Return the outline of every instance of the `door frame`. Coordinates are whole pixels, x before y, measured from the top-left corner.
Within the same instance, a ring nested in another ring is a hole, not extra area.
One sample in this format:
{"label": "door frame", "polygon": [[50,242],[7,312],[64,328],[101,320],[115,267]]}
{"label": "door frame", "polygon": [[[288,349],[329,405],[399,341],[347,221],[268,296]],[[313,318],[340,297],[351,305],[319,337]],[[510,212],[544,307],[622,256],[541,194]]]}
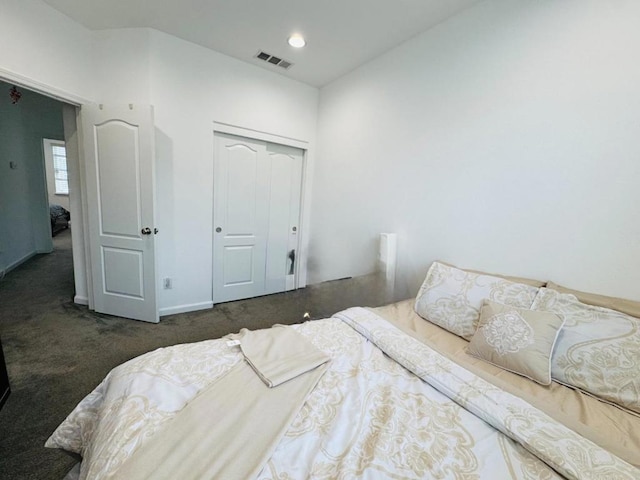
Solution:
{"label": "door frame", "polygon": [[59,101],[63,103],[62,116],[65,142],[67,149],[67,166],[69,178],[69,196],[71,220],[74,230],[72,234],[72,248],[75,291],[74,302],[93,308],[93,304],[90,262],[85,261],[89,250],[86,213],[87,209],[85,186],[83,179],[82,163],[80,159],[79,140],[79,128],[77,121],[80,105],[92,102],[88,99],[5,69],[0,67],[0,80],[32,91]]}
{"label": "door frame", "polygon": [[[297,256],[295,271],[295,280],[294,289],[304,288],[307,284],[307,267],[309,236],[309,228],[308,230],[310,212],[311,176],[312,166],[311,143],[308,141],[239,126],[217,121],[213,121],[214,126],[212,136],[214,156],[212,160],[215,166],[215,134],[218,133],[234,135],[247,138],[296,148],[302,150],[302,181],[300,199],[300,219],[298,227]],[[212,281],[212,300],[215,305],[214,289]],[[212,275],[214,270],[213,259],[213,240],[212,243]],[[214,239],[213,230],[210,237]],[[215,210],[212,204],[212,215]],[[215,217],[212,224],[215,228]]]}

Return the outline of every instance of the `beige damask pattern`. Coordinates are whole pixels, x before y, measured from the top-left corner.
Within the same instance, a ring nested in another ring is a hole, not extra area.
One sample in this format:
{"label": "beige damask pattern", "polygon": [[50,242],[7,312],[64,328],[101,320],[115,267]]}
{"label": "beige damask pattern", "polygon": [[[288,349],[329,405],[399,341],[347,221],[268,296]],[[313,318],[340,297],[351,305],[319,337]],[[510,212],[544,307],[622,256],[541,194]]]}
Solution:
{"label": "beige damask pattern", "polygon": [[528,480],[549,480],[557,478],[557,473],[552,470],[549,466],[544,463],[537,461],[536,457],[532,457],[526,449],[506,436],[501,436],[499,443],[510,469],[512,478],[524,478]]}
{"label": "beige damask pattern", "polygon": [[159,349],[129,361],[112,370],[98,387],[86,397],[81,402],[48,439],[45,446],[51,448],[60,448],[81,455],[83,459],[80,479],[110,478],[145,438],[150,437],[179,411],[202,389],[231,369],[240,359],[239,355],[226,346],[225,339],[214,340]]}
{"label": "beige damask pattern", "polygon": [[504,355],[508,353],[516,353],[533,344],[534,344],[534,333],[532,328],[523,317],[515,310],[512,310],[497,314],[490,317],[479,329],[487,344],[492,347],[500,355]]}
{"label": "beige damask pattern", "polygon": [[487,300],[484,300],[477,329],[468,346],[467,353],[507,370],[524,376],[544,385],[549,385],[551,381],[551,356],[559,331],[562,327],[564,321],[557,315],[552,313],[519,309]]}
{"label": "beige damask pattern", "polygon": [[530,308],[539,288],[528,285],[516,283],[500,278],[488,275],[469,272],[445,265],[435,261],[431,266],[416,298],[415,311],[422,317],[469,341],[476,330],[479,315],[483,300],[487,299],[519,308]]}
{"label": "beige damask pattern", "polygon": [[[545,462],[572,478],[634,478],[629,466],[589,443],[567,433],[565,428],[507,396],[502,391],[472,375],[366,310],[358,309],[336,318],[305,323],[294,328],[332,358],[328,370],[309,397],[258,477],[264,479],[441,478],[467,480],[506,478],[526,479],[559,477]],[[118,468],[146,439],[150,438],[201,390],[242,359],[239,349],[227,346],[223,339],[159,350],[133,360],[111,372],[104,382],[77,407],[47,442],[48,446],[66,446],[83,455],[81,478],[118,478]],[[589,452],[589,460],[575,454],[580,450]],[[537,452],[545,461],[529,452]]]}
{"label": "beige damask pattern", "polygon": [[[387,322],[371,312],[360,308],[354,308],[335,314],[370,340],[390,356],[440,392],[444,393],[466,409],[507,435],[549,466],[566,477],[580,479],[640,479],[640,470],[581,436],[519,398],[478,377],[417,340],[389,327]],[[512,473],[522,468],[509,463]],[[503,447],[509,443],[501,442]],[[517,457],[509,455],[510,460]],[[532,471],[530,467],[523,470]]]}
{"label": "beige damask pattern", "polygon": [[552,377],[559,382],[578,388],[602,399],[627,408],[640,414],[640,319],[618,312],[604,308],[580,303],[574,295],[560,293],[554,290],[543,288],[539,292],[532,309],[556,313],[565,319],[565,324],[559,336],[552,360],[551,369]]}

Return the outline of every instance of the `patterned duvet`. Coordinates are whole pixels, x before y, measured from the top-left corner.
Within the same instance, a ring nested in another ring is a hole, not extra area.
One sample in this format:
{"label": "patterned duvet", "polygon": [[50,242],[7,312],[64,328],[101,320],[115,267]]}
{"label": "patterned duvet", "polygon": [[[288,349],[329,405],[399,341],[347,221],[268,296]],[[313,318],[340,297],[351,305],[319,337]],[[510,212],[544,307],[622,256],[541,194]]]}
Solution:
{"label": "patterned duvet", "polygon": [[[355,478],[516,479],[573,478],[640,479],[640,471],[555,421],[522,400],[477,377],[368,310],[357,308],[341,312],[332,318],[293,326],[332,359],[326,372],[283,437],[257,478],[273,480]],[[118,478],[118,468],[197,394],[244,359],[239,348],[228,346],[225,338],[155,350],[115,368],[95,390],[86,397],[52,435],[45,445],[78,453],[83,457],[80,479]]]}

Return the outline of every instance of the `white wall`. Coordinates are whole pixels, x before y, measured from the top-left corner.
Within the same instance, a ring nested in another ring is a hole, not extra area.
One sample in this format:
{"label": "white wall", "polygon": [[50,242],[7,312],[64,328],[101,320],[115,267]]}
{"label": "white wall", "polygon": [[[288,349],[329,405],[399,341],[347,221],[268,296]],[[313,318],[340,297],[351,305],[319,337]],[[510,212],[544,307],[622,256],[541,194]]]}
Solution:
{"label": "white wall", "polygon": [[318,90],[157,31],[151,31],[150,56],[151,101],[155,110],[157,169],[157,221],[160,232],[157,237],[158,278],[172,277],[173,289],[160,291],[161,315],[189,309],[210,306],[212,298],[213,168],[213,121],[220,122],[268,133],[307,141],[313,150],[315,142]]}
{"label": "white wall", "polygon": [[0,0],[0,43],[12,47],[0,49],[0,77],[55,94],[72,101],[106,103],[150,103],[155,106],[157,165],[157,222],[160,232],[157,238],[158,278],[173,277],[173,290],[160,290],[159,301],[162,314],[209,306],[212,301],[212,248],[213,122],[217,121],[308,142],[312,164],[316,130],[318,90],[287,78],[150,29],[122,29],[91,32],[38,0]]}
{"label": "white wall", "polygon": [[98,103],[136,103],[151,104],[150,52],[151,30],[142,28],[136,29],[124,29],[104,30],[93,32],[93,50],[92,69],[94,76],[95,97]]}
{"label": "white wall", "polygon": [[93,99],[93,84],[90,66],[92,55],[92,35],[90,31],[39,0],[0,0],[0,77],[31,87],[38,91],[45,85],[48,92],[54,91],[67,98],[80,99]]}
{"label": "white wall", "polygon": [[309,272],[311,282],[368,273],[376,269],[377,233],[386,231],[399,233],[398,296],[414,296],[431,260],[440,259],[466,267],[553,280],[575,288],[640,299],[640,148],[638,137],[640,130],[640,3],[634,0],[529,1],[487,0],[428,31],[321,90],[318,135],[319,152],[315,170]]}

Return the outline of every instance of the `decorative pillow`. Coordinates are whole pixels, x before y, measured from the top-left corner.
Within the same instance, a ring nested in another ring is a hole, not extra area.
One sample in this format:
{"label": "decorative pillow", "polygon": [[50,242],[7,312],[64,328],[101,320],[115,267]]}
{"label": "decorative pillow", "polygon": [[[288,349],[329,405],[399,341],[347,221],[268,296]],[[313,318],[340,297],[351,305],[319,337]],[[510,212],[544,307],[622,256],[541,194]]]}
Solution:
{"label": "decorative pillow", "polygon": [[468,272],[436,262],[434,262],[430,268],[417,296],[415,306],[416,313],[422,317],[457,335],[469,340],[475,332],[482,302],[484,298],[519,308],[529,309],[539,289],[532,286],[513,282],[493,276]]}
{"label": "decorative pillow", "polygon": [[560,293],[568,294],[572,294],[581,302],[587,304],[606,308],[624,313],[640,319],[640,302],[621,298],[607,296],[584,292],[567,288],[549,281],[546,287],[555,290]]}
{"label": "decorative pillow", "polygon": [[477,329],[467,349],[467,353],[507,370],[531,379],[543,385],[551,385],[551,355],[560,330],[564,322],[557,314],[522,309],[484,300]]}
{"label": "decorative pillow", "polygon": [[581,303],[573,294],[562,294],[554,290],[541,288],[532,309],[556,313],[565,319],[565,325],[560,333],[552,360],[552,378],[559,382],[582,390],[607,401],[640,413],[640,319],[613,310]]}

